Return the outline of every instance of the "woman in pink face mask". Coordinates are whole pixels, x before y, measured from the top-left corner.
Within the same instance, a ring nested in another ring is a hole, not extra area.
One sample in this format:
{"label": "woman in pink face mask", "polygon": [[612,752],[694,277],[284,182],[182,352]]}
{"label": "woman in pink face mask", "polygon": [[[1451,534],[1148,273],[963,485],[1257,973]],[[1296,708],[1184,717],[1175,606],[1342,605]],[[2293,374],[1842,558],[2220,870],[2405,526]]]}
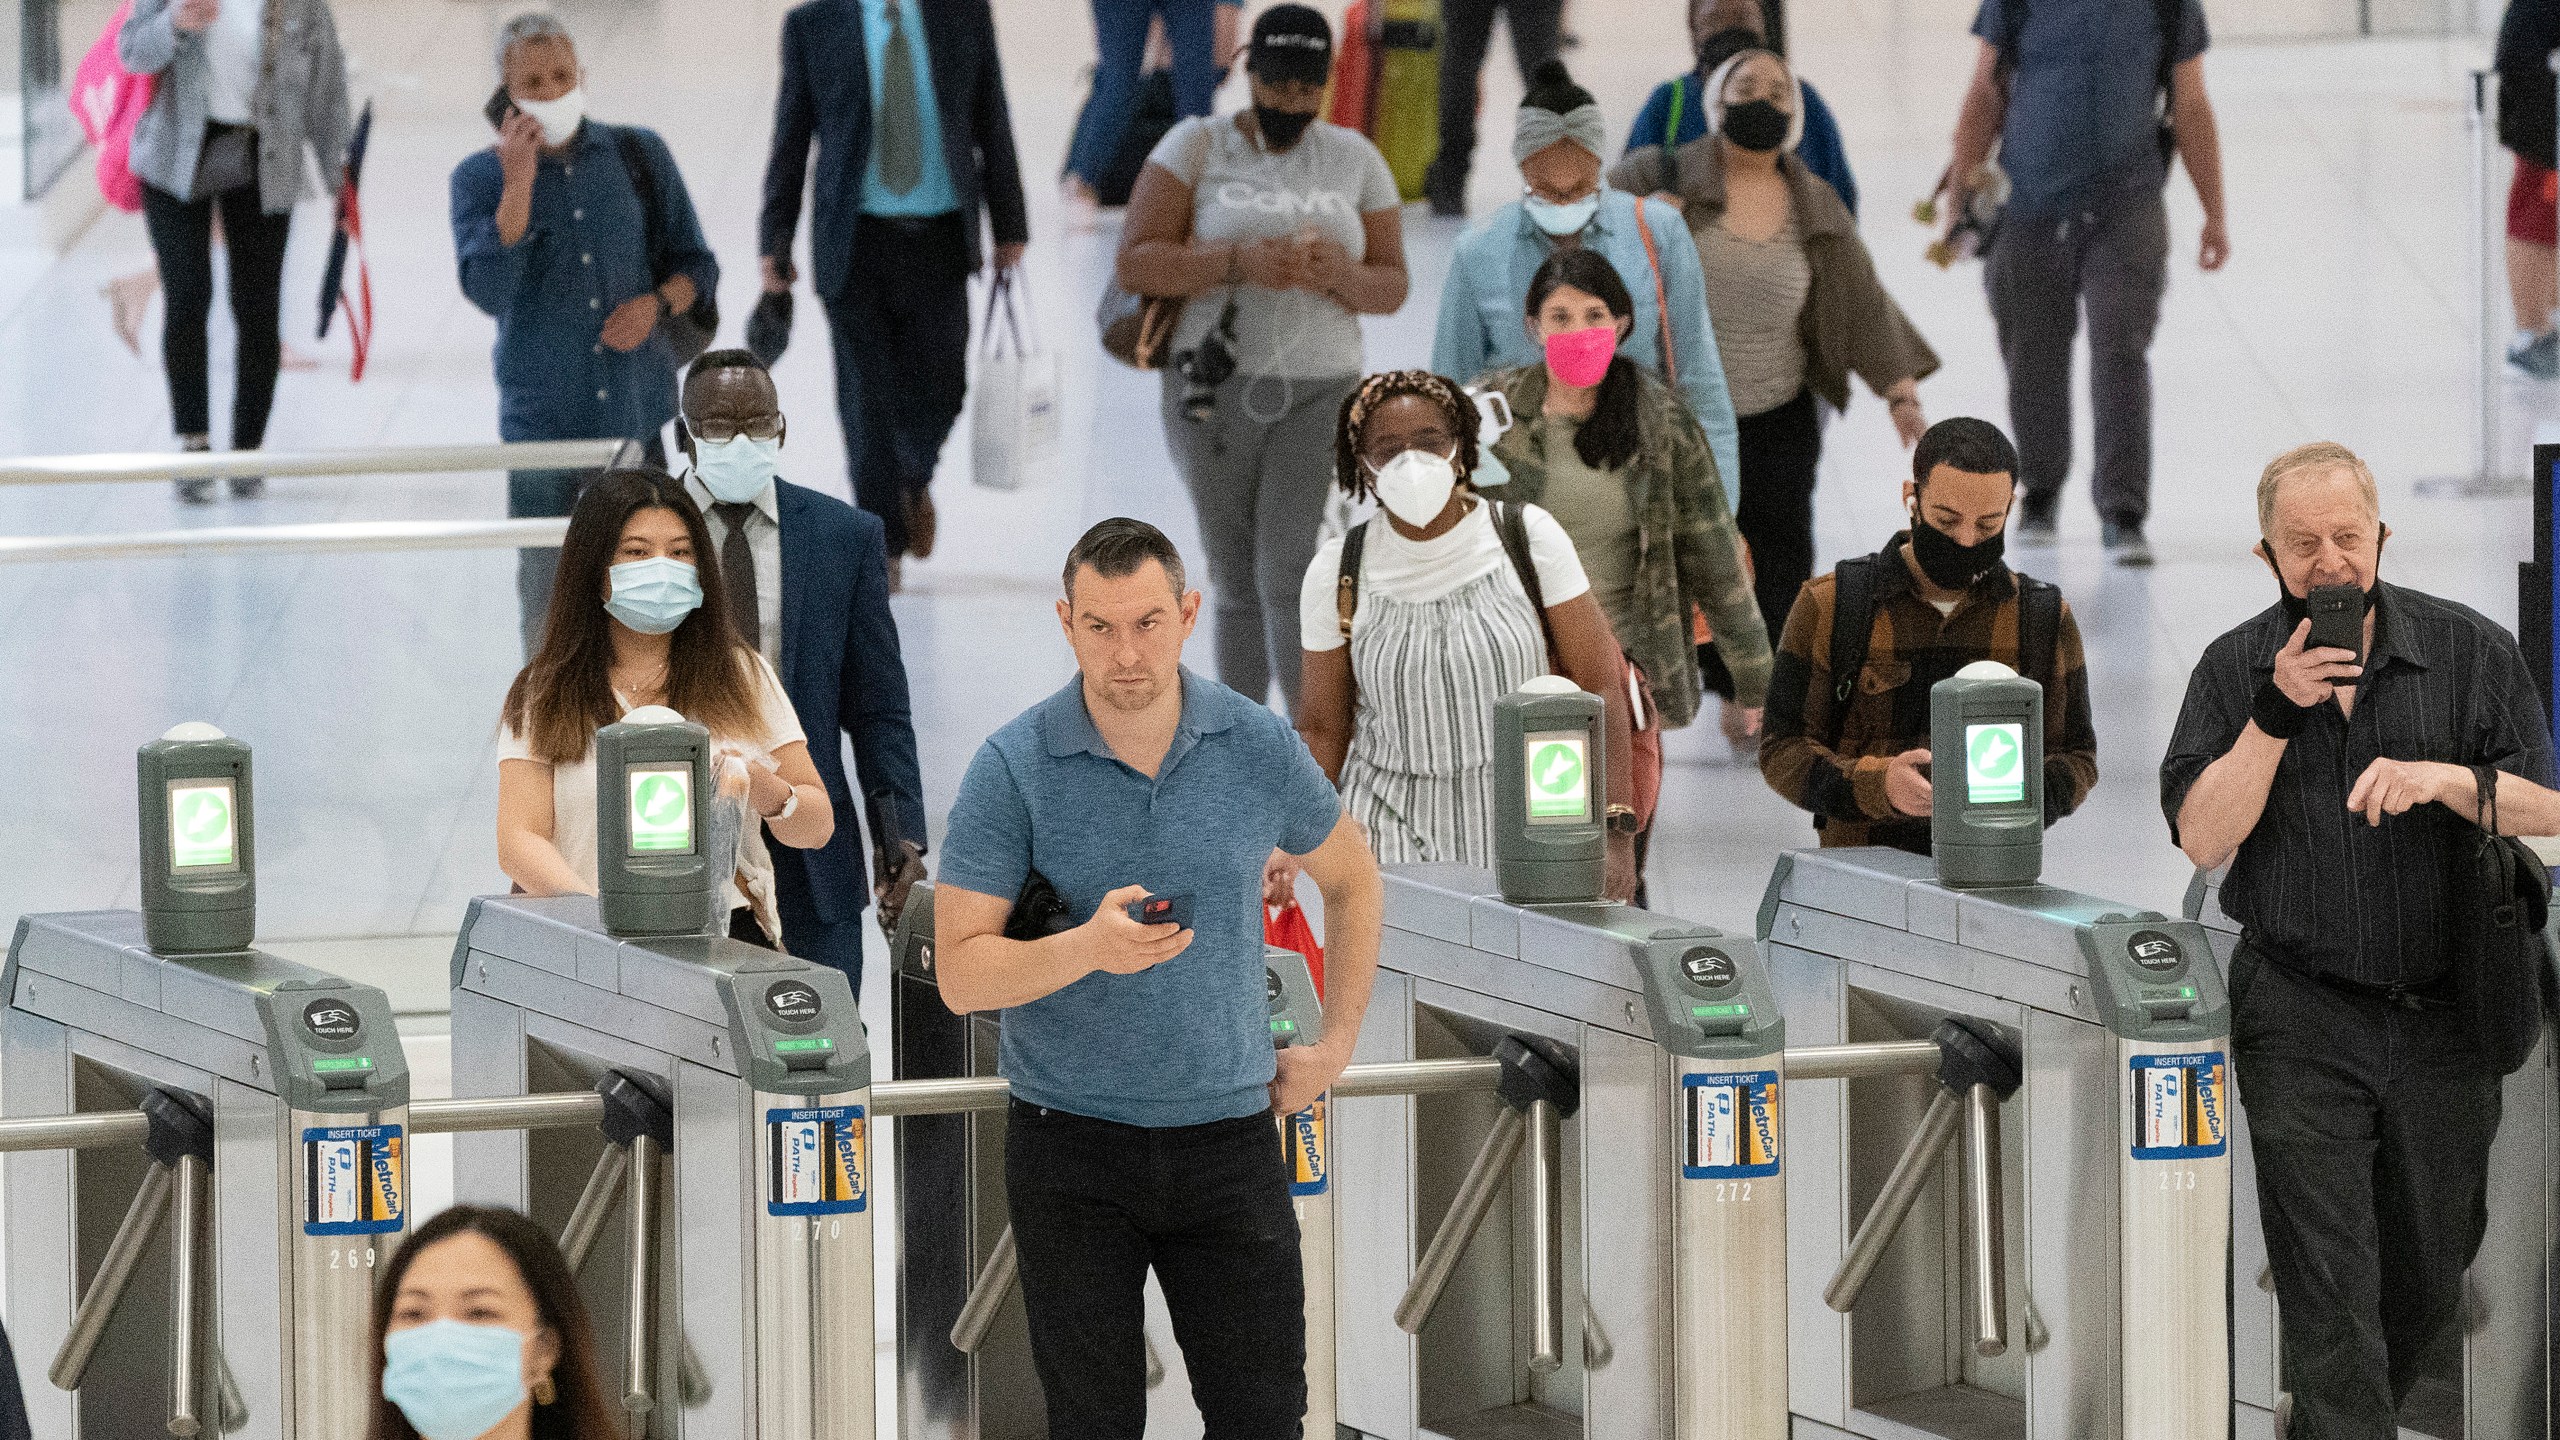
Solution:
{"label": "woman in pink face mask", "polygon": [[1737,715],[1755,730],[1771,667],[1770,639],[1754,599],[1738,533],[1703,430],[1676,389],[1616,351],[1633,323],[1633,298],[1612,264],[1595,250],[1579,248],[1556,252],[1535,272],[1523,318],[1545,361],[1492,374],[1485,383],[1503,391],[1517,422],[1490,447],[1511,476],[1500,497],[1546,509],[1570,536],[1596,598],[1631,666],[1626,685],[1635,707],[1634,750],[1638,863],[1640,871],[1661,775],[1660,729],[1687,725],[1699,711],[1702,688],[1693,635],[1693,612],[1706,616],[1737,685]]}

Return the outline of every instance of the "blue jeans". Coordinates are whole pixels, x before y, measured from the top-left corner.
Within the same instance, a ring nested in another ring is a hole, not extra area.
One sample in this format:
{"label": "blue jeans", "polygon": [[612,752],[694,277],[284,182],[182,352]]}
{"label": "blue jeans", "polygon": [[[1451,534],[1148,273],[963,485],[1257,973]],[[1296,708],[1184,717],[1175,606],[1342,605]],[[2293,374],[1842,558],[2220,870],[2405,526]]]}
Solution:
{"label": "blue jeans", "polygon": [[1006,1137],[1006,1183],[1031,1347],[1045,1400],[1050,1440],[1136,1440],[1146,1429],[1143,1281],[1152,1267],[1161,1285],[1208,1440],[1299,1440],[1306,1405],[1304,1303],[1300,1240],[1279,1132],[1268,1113],[1188,1127],[1141,1128],[1014,1102],[1010,1105]]}
{"label": "blue jeans", "polygon": [[1220,58],[1213,53],[1213,16],[1216,0],[1092,0],[1099,55],[1090,99],[1071,142],[1066,171],[1092,185],[1109,165],[1136,102],[1149,20],[1161,12],[1174,58],[1174,82],[1178,114],[1185,117],[1209,115],[1218,78]]}

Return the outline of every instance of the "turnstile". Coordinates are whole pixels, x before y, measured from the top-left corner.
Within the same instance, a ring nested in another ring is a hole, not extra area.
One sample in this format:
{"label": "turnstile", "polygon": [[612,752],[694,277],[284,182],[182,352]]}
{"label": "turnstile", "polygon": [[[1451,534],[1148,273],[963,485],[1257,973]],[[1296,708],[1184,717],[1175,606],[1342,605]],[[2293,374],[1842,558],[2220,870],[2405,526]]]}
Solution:
{"label": "turnstile", "polygon": [[467,1133],[454,1141],[456,1198],[522,1208],[580,1253],[597,1238],[610,1192],[627,1187],[619,1221],[625,1265],[589,1267],[581,1276],[610,1374],[616,1374],[636,1433],[652,1439],[865,1440],[875,1425],[869,1139],[871,1060],[852,994],[838,971],[709,934],[620,941],[604,932],[593,897],[488,898],[474,900],[453,957],[453,1065],[457,1095],[495,1097],[603,1090],[605,1128]]}
{"label": "turnstile", "polygon": [[10,1121],[143,1111],[133,1143],[18,1153],[6,1165],[9,1324],[22,1357],[51,1356],[54,1385],[30,1384],[25,1393],[36,1435],[67,1440],[235,1432],[268,1440],[340,1440],[363,1432],[372,1406],[369,1313],[372,1276],[406,1228],[408,1071],[383,993],[252,949],[169,957],[148,949],[142,913],[105,911],[22,917],[0,983],[9,1005],[0,1026],[0,1103]]}
{"label": "turnstile", "polygon": [[[1346,1429],[1384,1440],[1675,1437],[1685,1440],[1776,1440],[1786,1432],[1786,1184],[1780,1159],[1786,1028],[1753,941],[1700,924],[1608,903],[1524,907],[1504,901],[1489,871],[1419,864],[1389,869],[1380,974],[1357,1053],[1364,1064],[1497,1054],[1522,1035],[1572,1073],[1576,1106],[1569,1114],[1527,1106],[1528,1161],[1502,1203],[1487,1195],[1487,1153],[1517,1122],[1518,1097],[1471,1094],[1342,1099],[1336,1106],[1335,1151],[1340,1223],[1340,1419]],[[1933,1067],[1938,1050],[1926,1041],[1864,1058],[1895,1069]],[[1474,1224],[1482,1233],[1462,1257],[1447,1253],[1451,1226]],[[1417,1314],[1414,1297],[1436,1287],[1437,1312]]]}
{"label": "turnstile", "polygon": [[2026,1342],[1986,1355],[1951,1232],[1960,1207],[1951,1188],[1917,1197],[1905,1243],[1883,1255],[1857,1311],[1844,1317],[1825,1305],[1821,1278],[1846,1258],[1851,1220],[1893,1183],[1898,1145],[1928,1096],[1907,1081],[1872,1080],[1798,1099],[1790,1116],[1791,1397],[1797,1436],[1949,1437],[1953,1440],[2218,1440],[2230,1427],[2226,1289],[2230,1181],[2227,999],[2200,926],[2042,885],[1956,891],[1938,883],[1931,860],[1887,849],[1801,851],[1781,858],[1761,909],[1760,928],[1781,1002],[1799,1041],[1883,1041],[1926,1034],[1950,1015],[1988,1023],[2018,1038],[2026,1083],[1998,1120],[2018,1145],[2005,1177],[2006,1328]]}
{"label": "turnstile", "polygon": [[[2553,1262],[2560,1235],[2560,1121],[2549,1027],[2525,1065],[2508,1077],[2489,1167],[2488,1230],[2468,1276],[2462,1326],[2435,1346],[2398,1419],[2404,1434],[2449,1440],[2547,1440],[2551,1434],[2552,1300],[2560,1275]],[[2234,1431],[2239,1440],[2275,1437],[2284,1393],[2279,1354],[2280,1325],[2259,1214],[2245,1107],[2233,1105],[2233,1243]],[[2239,940],[2239,926],[2220,908],[2218,874],[2199,872],[2185,893],[2184,914],[2203,925],[2224,974]]]}

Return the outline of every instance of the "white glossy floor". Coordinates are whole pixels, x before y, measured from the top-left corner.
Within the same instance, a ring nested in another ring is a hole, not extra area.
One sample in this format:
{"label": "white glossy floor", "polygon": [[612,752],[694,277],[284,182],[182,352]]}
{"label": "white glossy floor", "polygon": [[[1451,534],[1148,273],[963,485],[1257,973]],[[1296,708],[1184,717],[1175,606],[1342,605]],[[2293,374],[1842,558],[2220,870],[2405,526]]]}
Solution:
{"label": "white glossy floor", "polygon": [[[2015,558],[2065,587],[2087,637],[2104,777],[2089,806],[2051,833],[2046,877],[2138,906],[2174,907],[2188,878],[2156,808],[2155,766],[2193,658],[2210,638],[2267,602],[2271,580],[2250,554],[2255,473],[2277,449],[2319,436],[2356,446],[2382,474],[2393,537],[2386,573],[2514,619],[2514,563],[2530,551],[2528,502],[2417,497],[2415,481],[2469,467],[2473,353],[2465,77],[2479,41],[2233,42],[2208,60],[2229,171],[2235,259],[2220,276],[2194,270],[2197,210],[2183,181],[2171,190],[2176,269],[2158,347],[2157,570],[2107,569],[2077,480],[2059,549]],[[492,724],[517,658],[511,555],[488,553],[0,566],[0,738],[15,795],[0,813],[0,914],[135,903],[132,748],[181,719],[207,719],[258,746],[263,931],[281,950],[379,982],[432,1033],[452,934],[468,896],[504,887],[494,860]],[[1032,288],[1068,381],[1067,443],[1058,472],[1037,490],[1002,496],[970,487],[965,420],[940,480],[943,546],[898,599],[931,807],[938,814],[982,735],[1061,681],[1068,663],[1048,612],[1060,553],[1085,523],[1118,512],[1154,519],[1187,545],[1195,532],[1157,429],[1154,382],[1099,358],[1087,320],[1116,236],[1061,234],[1052,183],[1092,47],[1084,7],[1061,0],[998,0],[1014,114],[1033,197]],[[286,376],[269,443],[294,448],[495,438],[488,324],[454,287],[445,174],[487,135],[488,39],[515,4],[337,0],[357,83],[379,112],[366,198],[380,320],[372,374],[351,386],[339,338],[319,371]],[[1864,228],[1884,277],[1947,362],[1922,391],[1930,414],[2006,415],[1977,269],[1932,270],[1906,210],[1937,175],[1971,53],[1969,0],[1837,0],[1795,8],[1792,45],[1839,115],[1866,200]],[[752,304],[754,228],[782,0],[569,0],[600,116],[653,123],[670,138],[721,259],[729,315]],[[169,443],[158,367],[116,344],[97,286],[149,260],[139,218],[109,214],[0,313],[0,454],[156,449]],[[1812,832],[1703,726],[1676,737],[1652,875],[1658,909],[1748,928],[1773,854]],[[0,533],[53,535],[223,523],[503,514],[500,479],[275,481],[266,500],[187,511],[161,486],[0,489]],[[1649,85],[1684,64],[1674,0],[1574,0],[1575,66],[1622,133]],[[1864,398],[1831,430],[1819,508],[1823,559],[1871,548],[1895,527],[1904,462],[1878,404]],[[781,369],[795,480],[844,491],[823,327],[808,322]],[[1372,367],[1422,363],[1455,224],[1409,214],[1413,299],[1368,329]],[[1519,84],[1496,60],[1474,192],[1480,208],[1517,193],[1504,142]],[[288,284],[288,333],[308,349],[325,212],[299,216]],[[2504,449],[2560,396],[2508,392]],[[2236,27],[2275,13],[2223,0],[2207,7]],[[442,1068],[429,1038],[422,1081]]]}

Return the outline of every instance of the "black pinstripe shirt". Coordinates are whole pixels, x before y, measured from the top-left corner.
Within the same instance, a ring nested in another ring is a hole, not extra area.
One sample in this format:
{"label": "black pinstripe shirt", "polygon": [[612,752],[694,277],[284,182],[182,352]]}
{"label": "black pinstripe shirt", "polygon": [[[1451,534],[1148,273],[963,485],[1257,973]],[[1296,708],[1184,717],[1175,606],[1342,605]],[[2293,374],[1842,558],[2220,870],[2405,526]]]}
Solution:
{"label": "black pinstripe shirt", "polygon": [[[2422,987],[2443,977],[2448,961],[2447,879],[2470,823],[2442,805],[2426,805],[2372,827],[2344,804],[2357,779],[2377,757],[2485,765],[2549,786],[2554,767],[2552,734],[2516,643],[2506,631],[2465,606],[2385,583],[2378,598],[2374,643],[2352,718],[2324,704],[2286,747],[2259,823],[2238,850],[2222,889],[2222,903],[2253,943],[2288,965],[2360,985]],[[2200,773],[2231,749],[2249,719],[2252,701],[2293,627],[2281,608],[2272,608],[2212,642],[2194,672],[2160,772],[2163,807],[2175,836],[2178,813]]]}

